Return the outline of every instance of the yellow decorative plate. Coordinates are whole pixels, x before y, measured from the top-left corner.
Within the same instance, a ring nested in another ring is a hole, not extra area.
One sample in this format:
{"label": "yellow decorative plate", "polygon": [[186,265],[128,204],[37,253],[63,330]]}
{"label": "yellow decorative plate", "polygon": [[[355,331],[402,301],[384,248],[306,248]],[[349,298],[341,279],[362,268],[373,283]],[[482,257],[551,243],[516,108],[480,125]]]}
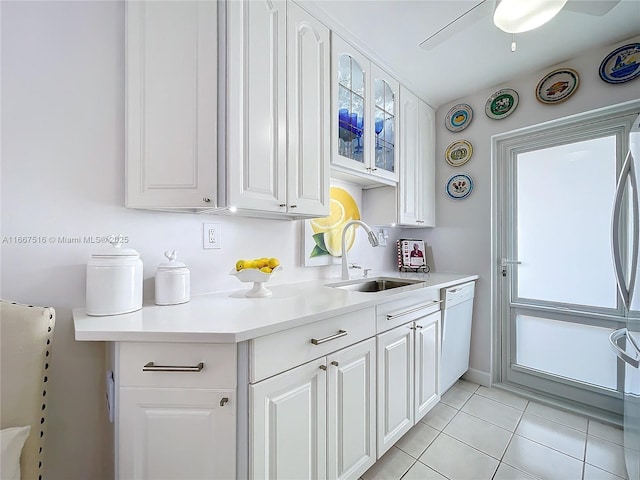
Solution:
{"label": "yellow decorative plate", "polygon": [[472,155],[473,151],[472,145],[469,141],[465,140],[462,140],[451,143],[448,147],[445,154],[445,158],[448,164],[452,166],[457,167],[463,165],[469,161]]}

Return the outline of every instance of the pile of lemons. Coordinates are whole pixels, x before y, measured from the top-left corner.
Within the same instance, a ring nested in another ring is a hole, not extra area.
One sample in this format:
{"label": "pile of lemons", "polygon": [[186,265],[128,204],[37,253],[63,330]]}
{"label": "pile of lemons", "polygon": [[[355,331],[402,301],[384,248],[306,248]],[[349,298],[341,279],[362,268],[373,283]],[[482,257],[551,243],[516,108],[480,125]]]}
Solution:
{"label": "pile of lemons", "polygon": [[270,274],[274,269],[280,265],[280,261],[276,257],[268,258],[264,257],[262,258],[258,258],[251,260],[241,259],[236,262],[236,271],[239,271],[247,269],[257,269],[262,272]]}
{"label": "pile of lemons", "polygon": [[[310,220],[310,224],[312,229],[315,234],[323,234],[326,248],[330,255],[338,257],[342,255],[341,241],[343,228],[346,223],[351,220],[360,220],[360,213],[357,204],[351,195],[344,189],[337,187],[331,187],[330,192],[330,215],[326,217]],[[356,225],[348,230],[345,237],[346,245],[346,251],[350,250],[355,240]]]}

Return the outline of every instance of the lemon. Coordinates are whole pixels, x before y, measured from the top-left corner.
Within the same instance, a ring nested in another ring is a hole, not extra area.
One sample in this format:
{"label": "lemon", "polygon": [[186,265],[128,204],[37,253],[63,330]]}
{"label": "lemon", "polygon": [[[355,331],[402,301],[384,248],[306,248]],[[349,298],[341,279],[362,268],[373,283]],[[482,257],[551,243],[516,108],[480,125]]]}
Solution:
{"label": "lemon", "polygon": [[330,187],[330,198],[335,200],[340,203],[344,210],[344,222],[351,220],[360,220],[360,213],[357,205],[353,197],[345,190],[341,188],[337,187]]}
{"label": "lemon", "polygon": [[[324,233],[324,240],[326,248],[330,255],[338,257],[342,256],[342,248],[341,244],[343,228],[335,228]],[[352,247],[355,240],[355,232],[358,225],[351,225],[347,231],[345,237],[345,242],[346,250],[349,251]]]}
{"label": "lemon", "polygon": [[261,268],[260,267],[260,271],[268,274],[272,273],[272,269],[270,267],[266,266]]}
{"label": "lemon", "polygon": [[272,270],[273,269],[280,265],[280,261],[277,258],[273,257],[268,260],[268,268],[269,266]]}
{"label": "lemon", "polygon": [[268,266],[268,259],[266,258],[258,258],[254,260],[254,268],[256,268],[260,269],[264,267]]}
{"label": "lemon", "polygon": [[245,262],[246,261],[241,259],[236,262],[236,271],[239,271],[245,268],[246,268]]}
{"label": "lemon", "polygon": [[255,261],[253,260],[245,260],[244,263],[244,267],[245,269],[249,269],[256,268]]}
{"label": "lemon", "polygon": [[314,233],[326,232],[344,223],[345,219],[345,210],[341,202],[331,197],[330,202],[330,215],[326,217],[309,220]]}

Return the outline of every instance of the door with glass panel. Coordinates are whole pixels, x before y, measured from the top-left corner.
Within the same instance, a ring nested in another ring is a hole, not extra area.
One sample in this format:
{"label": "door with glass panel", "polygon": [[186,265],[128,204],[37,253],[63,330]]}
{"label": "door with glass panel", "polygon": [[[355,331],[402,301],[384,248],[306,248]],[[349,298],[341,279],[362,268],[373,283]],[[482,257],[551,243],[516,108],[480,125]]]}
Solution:
{"label": "door with glass panel", "polygon": [[498,285],[501,320],[499,327],[501,341],[500,382],[522,389],[609,412],[622,413],[623,367],[611,351],[608,336],[623,324],[624,318],[613,271],[611,243],[611,215],[616,183],[626,149],[626,137],[634,115],[601,114],[593,118],[586,117],[565,123],[558,121],[493,138],[497,163]]}

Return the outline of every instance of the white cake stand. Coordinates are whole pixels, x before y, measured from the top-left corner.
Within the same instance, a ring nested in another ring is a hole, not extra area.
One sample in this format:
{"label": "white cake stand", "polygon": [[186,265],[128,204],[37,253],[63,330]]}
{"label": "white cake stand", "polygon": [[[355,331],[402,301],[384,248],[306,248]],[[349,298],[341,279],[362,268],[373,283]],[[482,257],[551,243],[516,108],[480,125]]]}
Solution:
{"label": "white cake stand", "polygon": [[276,273],[282,269],[282,267],[278,266],[270,273],[266,273],[256,269],[244,269],[237,272],[234,268],[229,274],[235,276],[243,283],[253,282],[253,287],[245,293],[245,297],[256,298],[264,298],[272,295],[272,292],[264,286],[264,283],[268,282]]}

